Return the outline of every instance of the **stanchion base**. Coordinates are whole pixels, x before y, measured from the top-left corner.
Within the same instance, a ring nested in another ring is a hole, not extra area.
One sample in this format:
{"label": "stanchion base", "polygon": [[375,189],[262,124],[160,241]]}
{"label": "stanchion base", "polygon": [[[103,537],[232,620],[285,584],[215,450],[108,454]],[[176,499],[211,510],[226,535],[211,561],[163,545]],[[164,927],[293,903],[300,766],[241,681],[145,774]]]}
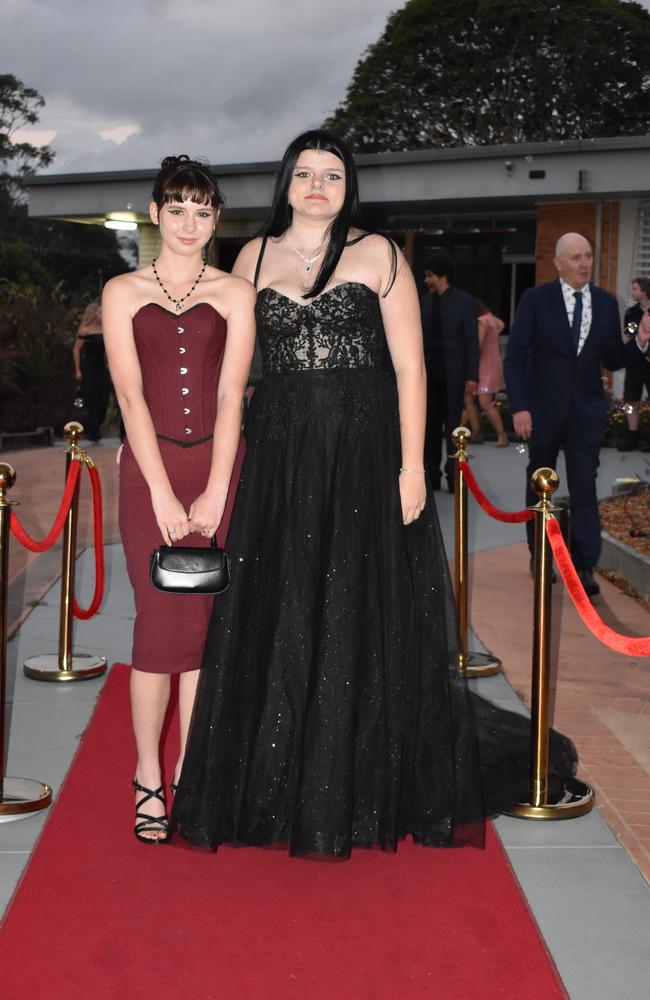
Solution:
{"label": "stanchion base", "polygon": [[551,797],[545,805],[537,806],[527,803],[518,803],[503,811],[505,815],[532,820],[558,820],[574,818],[589,813],[593,807],[595,799],[594,791],[586,783],[572,778],[565,782],[563,792]]}
{"label": "stanchion base", "polygon": [[52,791],[49,785],[34,780],[17,778],[5,777],[3,783],[3,795],[0,801],[0,823],[5,823],[22,819],[49,806],[52,800]]}
{"label": "stanchion base", "polygon": [[484,653],[471,650],[468,654],[465,666],[465,673],[468,679],[474,678],[491,676],[502,672],[502,662],[490,653]]}
{"label": "stanchion base", "polygon": [[91,679],[103,675],[107,668],[107,658],[90,654],[76,654],[72,656],[72,670],[60,670],[59,665],[59,658],[57,654],[32,656],[25,661],[23,669],[26,676],[36,680],[60,682],[64,682]]}

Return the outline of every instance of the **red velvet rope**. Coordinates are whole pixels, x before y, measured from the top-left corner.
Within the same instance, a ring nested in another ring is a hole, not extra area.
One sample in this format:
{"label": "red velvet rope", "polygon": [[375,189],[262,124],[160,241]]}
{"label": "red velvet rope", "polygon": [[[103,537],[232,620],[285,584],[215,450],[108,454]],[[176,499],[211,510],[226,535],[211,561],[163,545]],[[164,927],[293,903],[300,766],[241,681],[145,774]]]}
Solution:
{"label": "red velvet rope", "polygon": [[596,638],[613,650],[632,656],[650,656],[650,637],[630,637],[619,634],[604,623],[591,604],[580,581],[565,543],[558,522],[553,518],[546,521],[546,531],[556,563],[572,600],[582,620]]}
{"label": "red velvet rope", "polygon": [[101,486],[99,475],[96,467],[87,465],[92,491],[94,539],[95,573],[95,585],[93,597],[91,603],[87,609],[82,609],[78,604],[76,598],[73,599],[73,612],[76,619],[87,620],[93,617],[98,611],[103,600],[105,579],[104,564],[103,525],[103,512]]}
{"label": "red velvet rope", "polygon": [[80,463],[79,459],[73,459],[70,464],[66,480],[65,488],[59,509],[52,527],[48,533],[41,541],[31,538],[23,526],[15,512],[11,511],[10,524],[11,530],[18,542],[30,551],[42,553],[46,551],[54,545],[59,538],[68,514],[80,473]]}
{"label": "red velvet rope", "polygon": [[505,523],[519,523],[528,521],[533,519],[535,515],[531,510],[526,509],[515,512],[509,512],[503,511],[496,507],[490,502],[482,491],[477,482],[470,466],[466,461],[460,461],[459,466],[463,472],[463,475],[469,489],[475,500],[488,515],[495,519]]}

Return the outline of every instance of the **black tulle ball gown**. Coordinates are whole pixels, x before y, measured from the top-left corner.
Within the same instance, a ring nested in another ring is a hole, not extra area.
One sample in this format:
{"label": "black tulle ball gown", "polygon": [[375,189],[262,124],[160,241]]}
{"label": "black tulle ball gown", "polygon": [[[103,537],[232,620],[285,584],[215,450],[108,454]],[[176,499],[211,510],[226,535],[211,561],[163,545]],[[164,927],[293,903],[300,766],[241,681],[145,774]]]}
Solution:
{"label": "black tulle ball gown", "polygon": [[[445,553],[431,494],[420,520],[403,526],[398,481],[401,454],[396,387],[384,368],[385,338],[378,295],[361,283],[345,282],[302,304],[268,287],[259,293],[256,311],[264,377],[252,401],[247,437],[247,452],[228,537],[232,568],[232,587],[214,603],[186,754],[171,820],[183,838],[198,846],[286,844],[291,853],[346,857],[357,844],[393,850],[406,834],[427,846],[481,844],[484,818],[528,794],[529,732],[528,721],[471,694],[458,671],[455,617]],[[576,764],[571,741],[553,736],[553,776],[570,776]]]}

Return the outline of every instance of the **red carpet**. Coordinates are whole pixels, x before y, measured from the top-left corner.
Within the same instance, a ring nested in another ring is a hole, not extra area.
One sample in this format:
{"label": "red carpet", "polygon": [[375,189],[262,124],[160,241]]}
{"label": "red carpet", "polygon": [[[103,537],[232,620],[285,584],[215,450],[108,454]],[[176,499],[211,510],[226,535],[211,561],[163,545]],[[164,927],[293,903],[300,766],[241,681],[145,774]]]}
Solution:
{"label": "red carpet", "polygon": [[494,832],[489,831],[486,850],[426,850],[404,842],[396,856],[358,850],[350,862],[324,863],[289,858],[283,851],[223,848],[215,855],[172,847],[150,847],[138,844],[130,833],[133,748],[130,733],[126,668],[118,666],[111,673],[72,769],[0,932],[2,1000],[130,1000],[135,997],[178,1000],[429,1000],[552,1000],[565,996]]}

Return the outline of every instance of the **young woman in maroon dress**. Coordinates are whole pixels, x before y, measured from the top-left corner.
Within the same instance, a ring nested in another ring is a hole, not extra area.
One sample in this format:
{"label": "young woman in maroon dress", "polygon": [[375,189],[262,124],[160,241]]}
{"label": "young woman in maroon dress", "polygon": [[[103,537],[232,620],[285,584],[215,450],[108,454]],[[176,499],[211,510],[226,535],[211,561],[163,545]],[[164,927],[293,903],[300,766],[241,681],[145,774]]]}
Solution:
{"label": "young woman in maroon dress", "polygon": [[160,739],[170,691],[170,674],[179,673],[180,750],[175,776],[180,772],[203,647],[212,604],[212,597],[168,595],[155,590],[149,580],[150,553],[161,543],[206,546],[215,531],[223,544],[232,500],[230,485],[239,452],[242,402],[253,351],[255,293],[250,283],[205,264],[202,253],[214,234],[222,201],[217,182],[205,165],[184,157],[167,157],[155,179],[150,215],[160,231],[161,251],[151,265],[113,279],[106,286],[103,298],[104,337],[111,374],[127,435],[120,466],[120,528],[136,606],[131,681],[131,707],[138,756],[133,784],[136,790],[136,836],[148,844],[168,839],[165,793],[160,764]]}

